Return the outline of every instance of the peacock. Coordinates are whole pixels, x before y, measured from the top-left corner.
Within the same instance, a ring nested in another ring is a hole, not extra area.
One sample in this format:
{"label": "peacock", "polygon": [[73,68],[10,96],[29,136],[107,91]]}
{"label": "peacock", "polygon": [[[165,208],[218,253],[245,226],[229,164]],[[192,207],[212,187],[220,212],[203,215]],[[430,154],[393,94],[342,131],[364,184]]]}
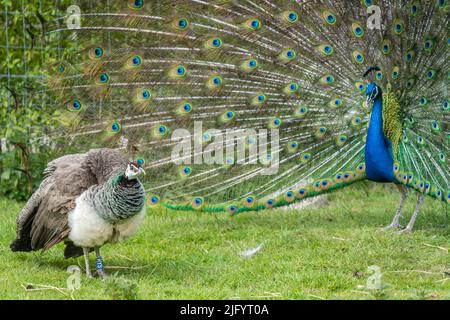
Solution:
{"label": "peacock", "polygon": [[66,245],[64,252],[65,258],[84,256],[87,276],[92,277],[89,260],[90,251],[95,250],[96,258],[95,263],[98,276],[102,277],[106,276],[103,259],[100,253],[100,247],[107,243],[113,243],[121,241],[133,235],[145,217],[146,207],[145,191],[137,176],[145,172],[139,162],[129,162],[121,152],[116,150],[103,148],[104,149],[93,149],[86,153],[66,155],[50,162],[44,173],[45,177],[40,186],[31,197],[17,218],[17,237],[10,245],[12,252],[23,251],[27,252],[40,250],[44,252],[60,242],[64,241]]}
{"label": "peacock", "polygon": [[67,16],[50,21],[46,29],[49,46],[65,43],[49,63],[49,74],[46,93],[54,99],[54,107],[62,127],[50,133],[55,148],[82,150],[103,147],[119,150],[140,162],[148,174],[142,179],[148,206],[178,210],[236,214],[275,208],[344,188],[356,182],[367,180],[395,184],[402,198],[392,223],[386,228],[399,228],[399,221],[408,192],[418,193],[418,201],[410,222],[402,232],[410,232],[426,196],[448,205],[450,201],[450,110],[448,92],[450,77],[450,32],[449,5],[447,0],[361,0],[283,1],[263,0],[95,1],[80,0],[67,7]]}

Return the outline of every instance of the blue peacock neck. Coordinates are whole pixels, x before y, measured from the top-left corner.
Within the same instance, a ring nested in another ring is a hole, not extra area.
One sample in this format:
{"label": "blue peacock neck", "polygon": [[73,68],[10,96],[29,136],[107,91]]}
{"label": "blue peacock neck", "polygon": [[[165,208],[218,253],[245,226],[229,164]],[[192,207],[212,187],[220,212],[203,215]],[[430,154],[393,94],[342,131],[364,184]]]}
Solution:
{"label": "blue peacock neck", "polygon": [[381,94],[375,99],[366,141],[365,152],[366,173],[367,179],[378,182],[394,182],[392,145],[391,141],[385,137],[383,130],[383,109],[382,111],[383,99]]}

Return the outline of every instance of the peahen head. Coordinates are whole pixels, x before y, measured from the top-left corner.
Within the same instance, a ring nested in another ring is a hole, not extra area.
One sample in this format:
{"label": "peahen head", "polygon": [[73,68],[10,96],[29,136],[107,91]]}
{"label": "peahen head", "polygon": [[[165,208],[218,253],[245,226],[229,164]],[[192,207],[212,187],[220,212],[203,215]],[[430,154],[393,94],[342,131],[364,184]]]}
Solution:
{"label": "peahen head", "polygon": [[126,178],[129,180],[136,179],[139,175],[143,173],[145,176],[145,170],[144,170],[139,162],[130,162],[127,166],[125,173]]}

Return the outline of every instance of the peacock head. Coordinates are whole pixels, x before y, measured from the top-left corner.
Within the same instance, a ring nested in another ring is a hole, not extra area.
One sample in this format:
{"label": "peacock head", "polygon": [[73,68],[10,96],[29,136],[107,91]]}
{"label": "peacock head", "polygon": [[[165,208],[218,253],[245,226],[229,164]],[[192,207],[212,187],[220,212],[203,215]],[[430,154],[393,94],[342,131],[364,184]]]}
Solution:
{"label": "peacock head", "polygon": [[370,83],[367,88],[366,91],[366,107],[369,108],[370,108],[371,103],[376,100],[380,97],[382,96],[382,91],[380,87],[375,83]]}
{"label": "peacock head", "polygon": [[144,170],[139,162],[129,162],[129,163],[127,166],[125,173],[126,178],[129,180],[136,179],[142,172],[145,176],[145,170]]}
{"label": "peacock head", "polygon": [[[382,96],[382,91],[380,87],[374,82],[371,82],[367,87],[365,95],[367,96],[366,100],[366,104],[367,108],[370,108],[371,103]],[[374,66],[372,67],[371,67],[364,73],[363,77],[366,77],[376,71],[382,70],[378,67]]]}

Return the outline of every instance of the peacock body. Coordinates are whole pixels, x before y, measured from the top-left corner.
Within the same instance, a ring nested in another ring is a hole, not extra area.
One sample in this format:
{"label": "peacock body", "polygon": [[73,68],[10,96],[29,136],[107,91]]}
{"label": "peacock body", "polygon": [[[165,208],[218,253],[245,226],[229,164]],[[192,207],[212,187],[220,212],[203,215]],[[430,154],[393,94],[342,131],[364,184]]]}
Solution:
{"label": "peacock body", "polygon": [[[49,38],[71,38],[75,45],[54,61],[48,93],[55,96],[61,122],[67,124],[67,130],[54,133],[55,142],[59,136],[76,148],[105,146],[131,152],[133,157],[142,162],[148,173],[144,181],[149,206],[162,205],[174,209],[237,213],[278,207],[341,188],[365,179],[396,183],[403,192],[407,188],[450,204],[450,175],[448,155],[450,150],[449,53],[450,42],[448,0],[312,1],[201,1],[146,1],[142,0],[94,2],[80,0],[78,22],[75,28],[58,19],[49,28]],[[369,23],[378,11],[379,28]]]}

